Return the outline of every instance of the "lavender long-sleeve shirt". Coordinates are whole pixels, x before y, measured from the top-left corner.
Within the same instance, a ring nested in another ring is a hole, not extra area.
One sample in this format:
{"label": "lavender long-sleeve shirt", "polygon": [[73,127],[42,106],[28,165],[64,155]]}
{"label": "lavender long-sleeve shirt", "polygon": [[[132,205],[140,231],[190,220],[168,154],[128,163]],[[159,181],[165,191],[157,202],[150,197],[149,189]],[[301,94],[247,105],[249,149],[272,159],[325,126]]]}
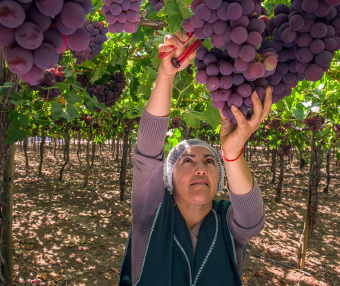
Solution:
{"label": "lavender long-sleeve shirt", "polygon": [[[144,110],[140,123],[138,132],[137,143],[134,149],[133,160],[132,204],[132,234],[131,239],[132,271],[131,275],[133,284],[138,280],[141,270],[147,244],[156,209],[163,199],[164,193],[163,168],[164,157],[163,148],[164,141],[168,126],[169,116],[165,117],[158,117],[150,115]],[[258,234],[264,228],[265,214],[261,190],[254,179],[254,185],[252,190],[248,193],[244,195],[237,195],[228,190],[232,205],[231,211],[229,211],[226,218],[235,242],[236,253],[238,269],[241,270],[243,262],[243,252],[245,245],[250,239]],[[190,233],[194,252],[195,253],[200,226],[200,222]]]}

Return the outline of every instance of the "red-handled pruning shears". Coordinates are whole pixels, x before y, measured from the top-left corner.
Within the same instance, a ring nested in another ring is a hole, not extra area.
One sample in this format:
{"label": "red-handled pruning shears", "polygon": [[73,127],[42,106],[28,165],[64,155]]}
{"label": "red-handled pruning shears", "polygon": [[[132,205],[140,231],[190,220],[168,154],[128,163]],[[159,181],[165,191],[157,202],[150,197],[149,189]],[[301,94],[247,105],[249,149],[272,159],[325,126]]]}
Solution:
{"label": "red-handled pruning shears", "polygon": [[[172,58],[171,61],[172,64],[175,68],[179,68],[182,62],[183,64],[184,60],[188,58],[191,53],[198,49],[201,44],[204,41],[196,39],[178,58]],[[172,47],[172,50],[168,52],[164,52],[160,53],[158,57],[161,59],[162,59],[178,48],[174,46],[170,46]],[[193,35],[193,33],[188,33],[188,37],[189,37],[188,41],[183,44],[187,44],[190,39]]]}

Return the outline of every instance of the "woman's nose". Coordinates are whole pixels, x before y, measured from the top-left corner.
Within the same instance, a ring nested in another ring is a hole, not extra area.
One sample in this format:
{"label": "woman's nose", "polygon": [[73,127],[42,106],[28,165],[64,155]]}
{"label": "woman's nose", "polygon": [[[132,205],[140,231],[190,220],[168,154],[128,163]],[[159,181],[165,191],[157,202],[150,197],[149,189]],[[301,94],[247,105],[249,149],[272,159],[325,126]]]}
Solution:
{"label": "woman's nose", "polygon": [[205,175],[207,172],[205,166],[203,162],[197,162],[196,167],[195,174]]}

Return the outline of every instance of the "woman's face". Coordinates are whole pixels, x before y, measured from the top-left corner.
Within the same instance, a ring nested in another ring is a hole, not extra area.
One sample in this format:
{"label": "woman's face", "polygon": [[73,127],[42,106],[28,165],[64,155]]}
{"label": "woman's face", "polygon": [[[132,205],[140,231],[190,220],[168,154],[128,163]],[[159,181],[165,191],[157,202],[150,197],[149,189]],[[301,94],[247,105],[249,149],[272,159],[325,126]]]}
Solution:
{"label": "woman's face", "polygon": [[198,146],[188,149],[178,161],[174,168],[172,177],[174,189],[174,197],[176,202],[181,201],[182,203],[196,205],[203,205],[211,202],[216,194],[217,192],[219,180],[219,171],[216,160],[210,150],[204,147]]}

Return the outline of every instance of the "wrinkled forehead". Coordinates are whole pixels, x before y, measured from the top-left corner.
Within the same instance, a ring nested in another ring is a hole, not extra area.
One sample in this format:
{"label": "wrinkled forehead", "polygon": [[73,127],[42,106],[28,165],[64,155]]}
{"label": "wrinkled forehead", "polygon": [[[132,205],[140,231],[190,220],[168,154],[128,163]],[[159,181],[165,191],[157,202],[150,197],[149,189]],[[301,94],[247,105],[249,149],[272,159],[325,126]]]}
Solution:
{"label": "wrinkled forehead", "polygon": [[192,147],[191,147],[185,151],[183,153],[181,156],[182,157],[186,155],[190,155],[195,156],[201,155],[205,156],[209,155],[213,157],[214,157],[214,155],[207,147],[199,146],[194,146]]}

